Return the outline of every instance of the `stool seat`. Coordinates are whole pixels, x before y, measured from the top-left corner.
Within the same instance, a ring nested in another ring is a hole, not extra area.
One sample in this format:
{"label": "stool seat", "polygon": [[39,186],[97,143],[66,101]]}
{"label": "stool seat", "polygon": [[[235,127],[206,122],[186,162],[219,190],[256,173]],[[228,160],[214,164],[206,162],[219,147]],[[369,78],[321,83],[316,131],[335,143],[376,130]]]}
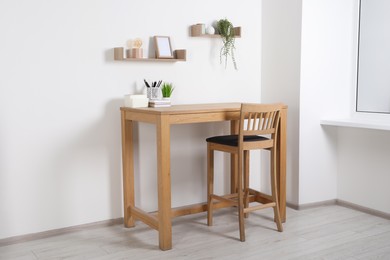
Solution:
{"label": "stool seat", "polygon": [[[226,135],[222,136],[216,136],[207,138],[206,141],[207,142],[215,143],[224,145],[233,146],[238,146],[238,140],[239,136],[237,135]],[[255,135],[246,135],[248,136],[244,136],[243,141],[246,142],[252,142],[268,140],[270,139],[263,136]]]}

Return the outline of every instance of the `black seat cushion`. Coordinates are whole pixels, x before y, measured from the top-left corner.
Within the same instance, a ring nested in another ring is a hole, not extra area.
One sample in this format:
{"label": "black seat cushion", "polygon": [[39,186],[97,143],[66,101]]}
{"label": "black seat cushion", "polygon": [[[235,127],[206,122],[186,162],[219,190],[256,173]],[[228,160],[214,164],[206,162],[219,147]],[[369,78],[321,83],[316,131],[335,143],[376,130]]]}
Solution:
{"label": "black seat cushion", "polygon": [[[238,135],[225,135],[223,136],[216,136],[207,138],[206,141],[209,142],[225,145],[232,146],[238,146]],[[262,136],[254,135],[247,135],[249,136],[244,136],[244,142],[248,142],[259,141],[270,140],[267,138]]]}

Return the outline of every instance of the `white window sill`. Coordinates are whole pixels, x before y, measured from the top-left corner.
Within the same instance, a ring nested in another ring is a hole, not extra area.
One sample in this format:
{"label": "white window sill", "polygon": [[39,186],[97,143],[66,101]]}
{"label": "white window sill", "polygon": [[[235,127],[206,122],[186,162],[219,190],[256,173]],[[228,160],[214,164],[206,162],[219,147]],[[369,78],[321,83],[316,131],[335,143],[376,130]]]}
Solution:
{"label": "white window sill", "polygon": [[390,123],[387,119],[386,121],[372,120],[365,118],[349,118],[345,119],[326,119],[320,120],[320,124],[322,125],[337,126],[345,127],[362,128],[366,129],[385,130],[390,131]]}

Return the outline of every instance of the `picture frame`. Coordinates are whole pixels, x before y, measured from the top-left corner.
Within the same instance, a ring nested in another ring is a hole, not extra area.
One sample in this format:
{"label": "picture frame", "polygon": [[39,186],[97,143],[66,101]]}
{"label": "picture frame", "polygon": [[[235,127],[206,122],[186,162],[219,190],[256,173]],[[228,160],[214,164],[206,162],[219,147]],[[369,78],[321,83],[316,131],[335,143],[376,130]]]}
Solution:
{"label": "picture frame", "polygon": [[154,36],[154,40],[156,52],[156,58],[159,59],[173,59],[174,57],[169,36]]}

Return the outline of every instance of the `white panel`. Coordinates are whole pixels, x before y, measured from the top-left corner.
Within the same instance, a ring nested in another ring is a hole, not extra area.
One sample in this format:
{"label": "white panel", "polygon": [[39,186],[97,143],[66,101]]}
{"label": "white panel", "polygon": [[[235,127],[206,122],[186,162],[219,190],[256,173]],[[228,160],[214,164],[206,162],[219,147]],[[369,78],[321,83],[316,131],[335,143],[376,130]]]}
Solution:
{"label": "white panel", "polygon": [[299,160],[300,173],[299,180],[299,200],[301,204],[335,199],[337,195],[337,148],[336,144],[337,138],[335,129],[323,129],[320,124],[320,119],[329,116],[347,117],[350,113],[352,101],[351,89],[354,84],[355,72],[354,68],[356,35],[357,2],[352,0],[345,1],[335,0],[304,0],[302,12],[302,39],[301,72],[300,107],[300,136],[299,145],[300,149]]}
{"label": "white panel", "polygon": [[338,197],[339,199],[389,214],[390,212],[390,191],[389,187],[390,179],[390,156],[390,133],[387,131],[344,128],[339,128],[339,152]]}
{"label": "white panel", "polygon": [[[270,103],[275,102],[282,102],[288,105],[287,152],[287,202],[298,205],[299,173],[299,104],[301,37],[301,24],[302,0],[267,0],[263,2],[262,30],[262,85],[261,94],[262,102]],[[262,156],[265,173],[268,170],[266,162],[270,159],[268,155]],[[262,182],[264,189],[269,187],[269,178],[264,178]]]}

